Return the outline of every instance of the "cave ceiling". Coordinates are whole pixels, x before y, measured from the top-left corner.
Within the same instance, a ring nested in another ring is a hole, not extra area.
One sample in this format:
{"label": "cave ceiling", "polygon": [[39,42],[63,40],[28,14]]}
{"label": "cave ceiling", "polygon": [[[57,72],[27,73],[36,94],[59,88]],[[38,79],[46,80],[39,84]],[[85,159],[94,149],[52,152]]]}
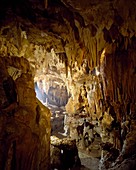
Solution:
{"label": "cave ceiling", "polygon": [[123,0],[103,0],[105,1],[97,0],[57,0],[19,0],[21,1],[13,0],[12,1],[6,0],[7,1],[2,0],[0,3],[0,45],[0,55],[3,57],[22,57],[28,60],[34,75],[36,79],[46,77],[46,81],[53,81],[55,77],[57,82],[63,83],[66,82],[68,77],[82,83],[84,82],[83,76],[84,74],[85,79],[89,81],[88,74],[92,71],[94,67],[99,66],[102,59],[102,53],[106,48],[106,52],[110,54],[118,47],[119,39],[126,36],[126,41],[122,41],[124,48],[127,48],[133,37],[135,37],[136,25],[136,4],[135,0],[132,0],[131,3]]}

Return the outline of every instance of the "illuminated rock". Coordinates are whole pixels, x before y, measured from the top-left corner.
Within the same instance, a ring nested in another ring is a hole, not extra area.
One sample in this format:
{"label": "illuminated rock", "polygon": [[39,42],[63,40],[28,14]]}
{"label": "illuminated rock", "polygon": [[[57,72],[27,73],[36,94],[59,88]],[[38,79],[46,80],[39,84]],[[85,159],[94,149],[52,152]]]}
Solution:
{"label": "illuminated rock", "polygon": [[[44,99],[42,95],[42,103],[47,105],[49,104],[61,106],[66,106],[66,110],[71,120],[74,119],[73,123],[69,123],[70,135],[72,139],[78,136],[75,128],[78,121],[82,124],[85,118],[96,125],[95,130],[100,136],[103,143],[110,142],[120,153],[119,158],[127,159],[136,153],[135,146],[135,136],[136,90],[136,58],[136,34],[136,24],[135,20],[136,16],[136,5],[135,0],[126,3],[124,0],[115,1],[85,0],[83,1],[73,0],[47,1],[41,2],[30,0],[16,2],[7,0],[0,2],[0,73],[0,126],[1,132],[0,139],[2,140],[1,153],[5,152],[4,156],[1,155],[0,169],[11,168],[16,165],[16,169],[35,169],[39,166],[39,169],[48,169],[49,165],[49,159],[47,155],[49,152],[49,131],[50,127],[49,122],[50,115],[49,110],[45,109],[45,116],[43,106],[39,102],[37,105],[36,95],[34,91],[34,83],[42,83],[42,92],[44,92]],[[8,84],[12,85],[15,83],[16,88],[8,88]],[[112,165],[112,161],[107,162],[107,169]],[[16,160],[15,152],[22,155]],[[31,160],[27,164],[23,163],[27,160]],[[30,162],[36,162],[34,167]],[[12,96],[15,99],[11,102]]]}

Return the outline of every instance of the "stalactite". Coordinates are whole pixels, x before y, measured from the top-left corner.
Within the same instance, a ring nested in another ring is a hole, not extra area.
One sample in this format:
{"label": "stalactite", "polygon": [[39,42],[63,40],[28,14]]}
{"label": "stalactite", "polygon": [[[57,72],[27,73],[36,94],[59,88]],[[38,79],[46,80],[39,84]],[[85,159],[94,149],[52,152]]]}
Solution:
{"label": "stalactite", "polygon": [[100,82],[100,86],[102,94],[102,99],[105,99],[104,94],[103,84],[104,83]]}
{"label": "stalactite", "polygon": [[46,10],[48,6],[48,0],[44,0],[45,8]]}
{"label": "stalactite", "polygon": [[22,44],[21,33],[21,29],[19,23],[18,22],[16,28],[17,28],[16,32],[17,36],[16,34],[17,38],[17,44],[19,51],[21,48]]}
{"label": "stalactite", "polygon": [[117,88],[117,91],[118,101],[121,102],[120,90],[118,86]]}
{"label": "stalactite", "polygon": [[87,54],[86,56],[87,58],[88,66],[90,70],[92,70],[91,63],[91,58],[90,54]]}
{"label": "stalactite", "polygon": [[65,62],[65,67],[66,73],[66,77],[68,77],[68,60],[66,55]]}
{"label": "stalactite", "polygon": [[94,48],[93,46],[94,50],[94,67],[98,66],[97,65],[97,41],[95,37],[94,42]]}
{"label": "stalactite", "polygon": [[72,69],[72,65],[69,66],[70,70],[70,74],[72,78],[73,76]]}
{"label": "stalactite", "polygon": [[99,61],[98,56],[97,51],[98,53],[97,48],[97,39],[95,39],[95,43],[96,51],[96,62],[95,66],[98,66],[99,64],[99,62],[98,59]]}
{"label": "stalactite", "polygon": [[90,39],[93,41],[90,42],[91,44],[90,48],[92,60],[92,67],[95,67],[96,65],[96,39],[94,38]]}

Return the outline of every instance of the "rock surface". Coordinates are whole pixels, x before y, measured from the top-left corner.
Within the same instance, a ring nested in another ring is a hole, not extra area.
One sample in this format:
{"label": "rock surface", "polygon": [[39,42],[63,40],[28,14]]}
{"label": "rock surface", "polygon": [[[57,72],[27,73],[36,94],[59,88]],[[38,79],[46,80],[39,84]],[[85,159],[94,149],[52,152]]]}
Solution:
{"label": "rock surface", "polygon": [[[44,169],[49,169],[49,163],[50,159],[48,155],[49,155],[50,151],[50,111],[38,101],[36,99],[34,88],[33,76],[29,73],[23,73],[14,81],[10,76],[7,71],[6,67],[11,66],[6,63],[2,57],[0,57],[0,65],[2,69],[0,83],[1,94],[0,99],[1,103],[0,104],[0,159],[0,169],[5,170],[3,169],[29,170]],[[18,64],[17,70],[21,67],[20,63],[15,63]]]}
{"label": "rock surface", "polygon": [[[49,119],[50,115],[49,110],[43,108],[42,104],[37,103],[34,90],[34,83],[38,83],[42,81],[43,86],[41,90],[44,95],[43,103],[48,102],[59,106],[66,105],[66,110],[68,114],[74,118],[78,114],[81,119],[87,119],[91,124],[96,125],[92,132],[100,136],[101,140],[106,146],[102,150],[101,161],[105,164],[107,169],[111,167],[113,162],[121,159],[122,163],[131,157],[136,154],[135,126],[136,102],[136,34],[136,4],[135,0],[131,0],[131,3],[124,0],[107,0],[103,1],[97,0],[74,0],[52,0],[48,1],[36,0],[21,0],[18,2],[15,0],[0,1],[0,100],[0,127],[1,153],[5,153],[3,158],[1,154],[0,170],[10,166],[13,170],[14,165],[18,169],[24,168],[33,169],[37,167],[40,169],[48,169],[49,165],[48,161],[50,126]],[[111,155],[113,150],[117,150],[119,155],[109,160],[102,160],[107,158],[107,154]],[[71,130],[70,134],[73,139],[77,131],[73,132],[73,124],[69,124]],[[29,162],[35,162],[36,166],[32,164]],[[21,156],[16,158],[16,154]]]}
{"label": "rock surface", "polygon": [[76,145],[76,141],[66,138],[64,139],[60,139],[56,137],[52,136],[51,139],[51,168],[52,170],[55,169],[65,170],[66,169],[78,168],[79,167],[80,169],[81,163],[78,155],[78,151]]}

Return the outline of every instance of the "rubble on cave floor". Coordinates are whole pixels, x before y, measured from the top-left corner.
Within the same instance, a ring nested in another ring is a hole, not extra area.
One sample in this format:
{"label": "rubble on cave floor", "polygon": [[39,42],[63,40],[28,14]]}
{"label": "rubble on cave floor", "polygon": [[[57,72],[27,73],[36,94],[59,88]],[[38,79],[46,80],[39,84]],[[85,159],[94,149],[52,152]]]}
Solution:
{"label": "rubble on cave floor", "polygon": [[54,136],[51,136],[51,170],[57,169],[59,170],[63,170],[67,169],[72,170],[98,170],[99,160],[98,158],[95,158],[90,155],[92,154],[86,154],[86,152],[82,150],[79,151],[77,148],[76,143],[76,141],[69,138],[66,138],[60,139]]}
{"label": "rubble on cave floor", "polygon": [[67,139],[69,138],[60,139],[54,136],[51,136],[51,149],[50,147],[51,153],[50,151],[51,157],[51,170],[57,169],[60,170],[65,170],[74,168],[82,166],[81,165],[81,164],[78,154],[78,150],[76,145],[76,141],[75,140]]}
{"label": "rubble on cave floor", "polygon": [[[61,169],[61,168],[65,169],[65,168],[61,159],[64,153],[60,153],[63,152],[61,148],[65,148],[66,145],[71,155],[72,154],[70,157],[77,157],[79,162],[77,162],[79,163],[73,162],[77,160],[68,160],[71,161],[71,167],[68,167],[72,170],[98,170],[98,167],[101,154],[100,143],[101,140],[100,137],[96,137],[93,143],[90,147],[91,148],[80,148],[76,140],[71,138],[70,136],[69,129],[67,133],[65,133],[65,118],[66,112],[62,108],[56,107],[49,105],[51,106],[49,106],[52,113],[51,120],[51,124],[52,130],[51,135],[51,166],[52,168]],[[66,160],[63,160],[64,161],[66,161],[69,156],[66,152]],[[72,143],[74,143],[72,147],[68,146]],[[74,154],[75,156],[72,155]],[[65,142],[65,146],[64,145]]]}

